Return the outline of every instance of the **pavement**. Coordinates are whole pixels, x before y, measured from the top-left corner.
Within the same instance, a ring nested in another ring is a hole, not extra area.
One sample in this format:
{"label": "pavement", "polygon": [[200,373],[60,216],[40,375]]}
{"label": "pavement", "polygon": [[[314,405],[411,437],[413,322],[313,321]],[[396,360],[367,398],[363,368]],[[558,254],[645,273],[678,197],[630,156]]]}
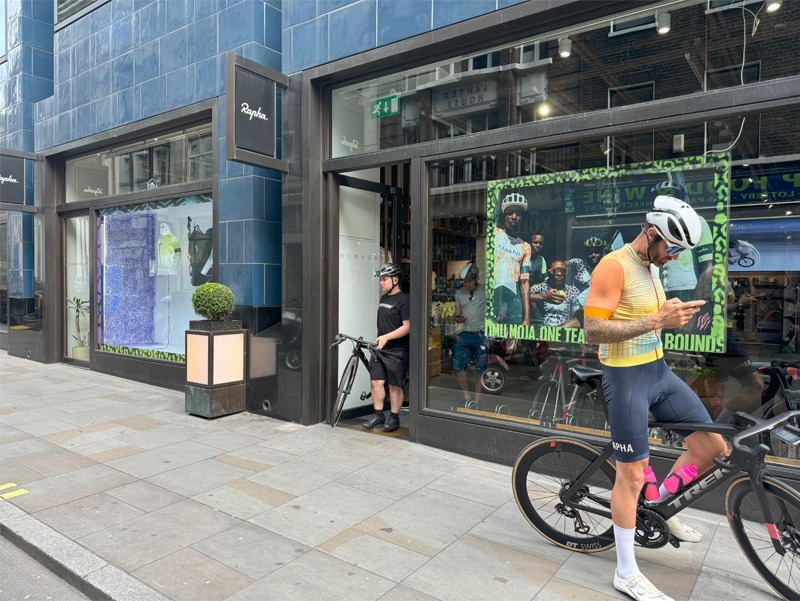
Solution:
{"label": "pavement", "polygon": [[[211,421],[185,414],[183,394],[62,364],[45,365],[0,353],[0,533],[90,598],[126,601],[175,600],[478,601],[624,599],[611,585],[615,561],[614,550],[590,555],[573,553],[544,541],[526,522],[513,500],[510,468],[387,436],[323,424],[308,427],[243,412]],[[722,515],[687,509],[683,521],[705,534],[702,543],[636,551],[642,572],[677,601],[770,599],[775,597],[742,556]]]}

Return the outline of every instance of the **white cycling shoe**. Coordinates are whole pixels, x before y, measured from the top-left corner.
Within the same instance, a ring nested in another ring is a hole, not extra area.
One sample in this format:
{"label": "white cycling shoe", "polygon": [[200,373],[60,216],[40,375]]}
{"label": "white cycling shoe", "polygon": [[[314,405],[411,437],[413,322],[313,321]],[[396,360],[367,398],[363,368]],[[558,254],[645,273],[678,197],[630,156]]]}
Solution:
{"label": "white cycling shoe", "polygon": [[672,535],[681,542],[696,543],[702,540],[703,536],[700,532],[684,524],[678,520],[677,516],[674,516],[666,521],[666,523],[669,528]]}
{"label": "white cycling shoe", "polygon": [[622,579],[615,570],[613,582],[613,586],[618,590],[628,595],[638,601],[675,601],[660,591],[640,572],[638,572],[628,579]]}

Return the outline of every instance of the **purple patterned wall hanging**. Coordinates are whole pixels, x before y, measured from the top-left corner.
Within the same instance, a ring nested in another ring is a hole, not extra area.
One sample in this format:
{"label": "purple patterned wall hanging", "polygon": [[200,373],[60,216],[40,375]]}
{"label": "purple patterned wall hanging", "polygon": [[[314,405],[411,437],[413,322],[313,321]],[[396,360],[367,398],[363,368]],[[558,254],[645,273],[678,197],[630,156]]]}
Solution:
{"label": "purple patterned wall hanging", "polygon": [[142,213],[128,213],[105,216],[105,238],[106,259],[103,277],[104,297],[103,301],[104,343],[114,345],[153,344],[154,337],[155,276],[151,274],[151,268],[155,259],[156,216],[152,214]]}

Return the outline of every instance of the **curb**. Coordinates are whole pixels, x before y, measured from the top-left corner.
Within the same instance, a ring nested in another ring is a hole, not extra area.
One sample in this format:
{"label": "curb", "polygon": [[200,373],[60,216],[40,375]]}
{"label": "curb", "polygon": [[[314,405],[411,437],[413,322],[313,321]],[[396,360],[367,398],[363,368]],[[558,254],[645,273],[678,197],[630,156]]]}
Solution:
{"label": "curb", "polygon": [[8,502],[0,502],[0,534],[52,572],[64,580],[90,598],[100,601],[169,601],[169,599],[124,571],[110,564],[100,557]]}

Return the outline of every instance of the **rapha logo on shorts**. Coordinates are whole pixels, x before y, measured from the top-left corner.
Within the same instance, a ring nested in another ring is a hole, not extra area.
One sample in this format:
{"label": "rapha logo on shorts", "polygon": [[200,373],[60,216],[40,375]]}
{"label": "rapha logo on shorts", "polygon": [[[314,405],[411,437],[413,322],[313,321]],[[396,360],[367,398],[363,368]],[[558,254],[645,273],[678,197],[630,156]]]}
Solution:
{"label": "rapha logo on shorts", "polygon": [[634,452],[632,445],[629,443],[622,443],[612,442],[613,447],[616,451],[632,453]]}

